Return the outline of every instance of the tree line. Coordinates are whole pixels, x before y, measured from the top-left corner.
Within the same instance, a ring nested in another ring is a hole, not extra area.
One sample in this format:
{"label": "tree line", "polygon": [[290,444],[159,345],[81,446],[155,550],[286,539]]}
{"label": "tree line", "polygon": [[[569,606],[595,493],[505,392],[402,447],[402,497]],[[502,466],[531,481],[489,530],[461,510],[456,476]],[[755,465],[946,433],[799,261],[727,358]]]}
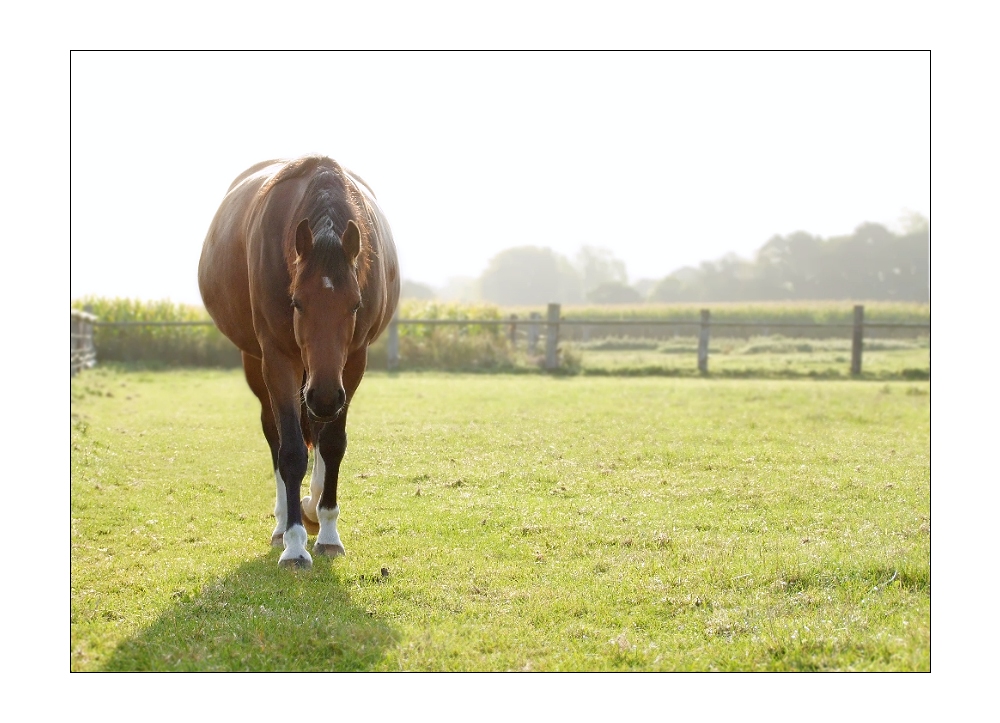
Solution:
{"label": "tree line", "polygon": [[863,223],[852,234],[825,239],[802,232],[771,237],[749,260],[733,254],[692,267],[683,267],[660,279],[646,279],[629,285],[625,264],[608,249],[584,245],[572,260],[546,247],[524,246],[507,249],[496,255],[478,278],[453,280],[449,287],[438,289],[404,280],[402,296],[412,298],[446,298],[489,301],[501,305],[540,305],[548,302],[610,304],[697,302],[860,299],[929,302],[929,229],[926,219],[915,215],[908,218],[904,231],[898,234],[879,224]]}

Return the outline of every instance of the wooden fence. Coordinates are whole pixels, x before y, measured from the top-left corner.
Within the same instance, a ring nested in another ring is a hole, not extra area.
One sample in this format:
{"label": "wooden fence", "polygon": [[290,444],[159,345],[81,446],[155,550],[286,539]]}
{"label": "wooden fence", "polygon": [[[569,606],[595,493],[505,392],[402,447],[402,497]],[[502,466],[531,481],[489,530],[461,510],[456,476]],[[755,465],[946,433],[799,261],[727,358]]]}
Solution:
{"label": "wooden fence", "polygon": [[[400,325],[508,326],[512,344],[517,339],[518,327],[526,327],[529,352],[534,353],[543,334],[545,339],[545,369],[552,371],[559,368],[558,348],[562,327],[695,327],[698,336],[697,362],[699,373],[708,374],[709,341],[712,328],[760,328],[768,335],[772,329],[819,330],[850,329],[852,339],[850,374],[861,375],[863,339],[866,329],[894,329],[917,328],[930,330],[930,322],[865,322],[863,305],[854,305],[852,323],[783,322],[769,321],[712,321],[710,309],[700,309],[700,320],[655,319],[562,319],[560,304],[550,303],[544,320],[537,312],[522,320],[515,315],[502,319],[394,319],[389,324],[387,344],[388,367],[390,371],[399,369],[399,329]],[[213,325],[210,321],[144,322],[99,322],[94,315],[71,309],[71,376],[80,369],[95,366],[96,357],[93,335],[93,325],[108,326],[190,326]]]}
{"label": "wooden fence", "polygon": [[86,312],[71,309],[71,377],[82,369],[93,367],[96,363],[96,353],[93,330],[97,317]]}
{"label": "wooden fence", "polygon": [[822,330],[838,329],[851,330],[852,343],[850,373],[856,376],[861,374],[864,333],[866,329],[915,328],[930,328],[930,322],[864,322],[864,305],[855,305],[852,323],[835,323],[752,321],[712,322],[710,309],[700,309],[700,320],[665,319],[661,320],[639,319],[620,320],[608,319],[562,319],[560,303],[549,303],[545,320],[535,312],[528,320],[520,320],[515,314],[506,319],[393,319],[388,329],[388,370],[396,370],[399,366],[399,325],[508,326],[512,343],[516,338],[518,326],[527,326],[529,351],[533,352],[544,328],[545,344],[545,370],[558,370],[558,346],[561,328],[574,326],[643,327],[693,327],[697,329],[698,342],[697,357],[698,371],[703,374],[708,374],[709,341],[712,328],[763,328],[767,334],[773,329]]}

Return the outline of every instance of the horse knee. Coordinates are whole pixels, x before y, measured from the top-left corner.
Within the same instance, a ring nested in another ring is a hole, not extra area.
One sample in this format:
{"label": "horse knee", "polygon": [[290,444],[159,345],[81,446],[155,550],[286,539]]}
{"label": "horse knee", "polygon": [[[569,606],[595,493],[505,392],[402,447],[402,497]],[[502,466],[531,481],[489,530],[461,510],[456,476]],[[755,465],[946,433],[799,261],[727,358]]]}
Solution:
{"label": "horse knee", "polygon": [[305,474],[308,463],[308,453],[304,445],[291,448],[282,447],[279,452],[278,457],[278,468],[285,483],[289,483],[293,484],[300,483]]}
{"label": "horse knee", "polygon": [[329,459],[337,463],[342,459],[346,452],[347,448],[347,436],[346,431],[339,430],[329,435],[329,437],[323,440],[324,444],[322,448]]}

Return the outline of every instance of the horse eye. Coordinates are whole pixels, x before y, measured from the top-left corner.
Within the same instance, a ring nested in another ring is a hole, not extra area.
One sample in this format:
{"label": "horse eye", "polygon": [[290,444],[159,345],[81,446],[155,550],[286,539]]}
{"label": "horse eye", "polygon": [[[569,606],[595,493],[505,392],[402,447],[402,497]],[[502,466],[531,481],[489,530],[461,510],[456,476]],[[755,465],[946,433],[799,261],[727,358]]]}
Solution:
{"label": "horse eye", "polygon": [[362,305],[363,304],[359,301],[352,309],[352,313],[355,314],[359,311]]}
{"label": "horse eye", "polygon": [[294,309],[296,309],[301,312],[302,310],[302,306],[300,302],[296,299],[292,299],[292,300],[291,304]]}

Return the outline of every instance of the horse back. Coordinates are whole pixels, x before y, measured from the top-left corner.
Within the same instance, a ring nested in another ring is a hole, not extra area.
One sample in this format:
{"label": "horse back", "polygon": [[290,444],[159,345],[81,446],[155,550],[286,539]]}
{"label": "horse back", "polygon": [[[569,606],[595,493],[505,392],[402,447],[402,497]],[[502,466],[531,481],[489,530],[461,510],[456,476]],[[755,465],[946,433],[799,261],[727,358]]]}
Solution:
{"label": "horse back", "polygon": [[251,166],[233,181],[213,219],[205,238],[198,272],[199,286],[205,307],[219,329],[241,350],[257,358],[261,358],[261,349],[253,327],[250,280],[248,266],[248,252],[249,220],[259,192],[264,183],[281,167],[281,161],[268,161]]}

